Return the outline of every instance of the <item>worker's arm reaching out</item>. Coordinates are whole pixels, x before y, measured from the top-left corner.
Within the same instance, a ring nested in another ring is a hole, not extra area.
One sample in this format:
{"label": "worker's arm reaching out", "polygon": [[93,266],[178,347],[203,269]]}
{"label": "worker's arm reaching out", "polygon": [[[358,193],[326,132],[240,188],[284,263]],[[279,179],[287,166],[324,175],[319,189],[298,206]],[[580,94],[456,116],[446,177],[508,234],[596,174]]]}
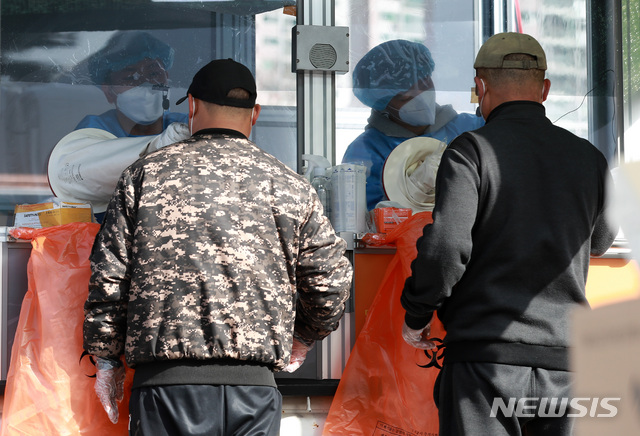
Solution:
{"label": "worker's arm reaching out", "polygon": [[65,201],[70,201],[91,203],[96,211],[105,211],[119,177],[124,169],[142,156],[170,144],[189,138],[190,134],[188,126],[183,123],[172,123],[159,135],[120,138],[102,129],[86,128],[73,131],[60,140],[50,155],[48,165],[48,174],[49,183],[54,194]]}

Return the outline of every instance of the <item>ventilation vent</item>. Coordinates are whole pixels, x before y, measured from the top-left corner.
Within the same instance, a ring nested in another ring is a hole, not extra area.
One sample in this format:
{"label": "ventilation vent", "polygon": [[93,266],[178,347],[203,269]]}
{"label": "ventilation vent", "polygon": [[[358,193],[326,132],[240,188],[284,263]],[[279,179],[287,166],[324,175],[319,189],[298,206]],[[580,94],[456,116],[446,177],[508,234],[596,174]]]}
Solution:
{"label": "ventilation vent", "polygon": [[292,71],[331,71],[345,74],[349,69],[349,27],[321,26],[307,26],[297,25],[292,30]]}
{"label": "ventilation vent", "polygon": [[331,69],[335,65],[337,58],[337,54],[335,49],[331,45],[327,44],[315,44],[311,49],[309,53],[309,59],[311,63],[315,68],[322,69]]}

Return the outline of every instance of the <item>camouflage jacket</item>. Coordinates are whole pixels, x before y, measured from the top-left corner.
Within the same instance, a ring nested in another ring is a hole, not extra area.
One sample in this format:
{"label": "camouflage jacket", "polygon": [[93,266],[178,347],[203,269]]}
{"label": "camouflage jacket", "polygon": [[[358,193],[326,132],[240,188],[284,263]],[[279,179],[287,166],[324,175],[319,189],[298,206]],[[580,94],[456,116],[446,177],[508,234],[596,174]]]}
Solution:
{"label": "camouflage jacket", "polygon": [[142,158],[125,170],[119,180],[91,254],[92,273],[85,307],[84,348],[94,356],[116,359],[124,353],[128,365],[175,359],[209,359],[228,358],[265,364],[278,371],[289,362],[293,334],[309,343],[323,338],[337,328],[351,286],[352,268],[344,254],[347,243],[335,234],[311,185],[302,177],[234,130],[209,129]]}

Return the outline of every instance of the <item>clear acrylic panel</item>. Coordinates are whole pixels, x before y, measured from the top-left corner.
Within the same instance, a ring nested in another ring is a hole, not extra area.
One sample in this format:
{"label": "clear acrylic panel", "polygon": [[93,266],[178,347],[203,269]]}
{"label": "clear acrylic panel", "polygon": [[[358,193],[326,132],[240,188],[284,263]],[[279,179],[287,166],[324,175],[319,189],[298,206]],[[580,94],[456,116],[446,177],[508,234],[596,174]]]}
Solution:
{"label": "clear acrylic panel", "polygon": [[[369,115],[369,109],[355,98],[352,91],[353,68],[368,50],[385,41],[403,39],[424,44],[430,51],[435,63],[432,78],[435,86],[438,104],[451,104],[456,111],[474,113],[477,105],[470,102],[474,76],[473,61],[483,38],[502,31],[519,31],[530,34],[538,40],[546,51],[549,65],[547,75],[552,83],[549,99],[545,104],[548,116],[551,120],[583,137],[588,137],[588,105],[584,103],[589,91],[587,79],[587,21],[585,0],[541,0],[497,2],[508,4],[502,11],[492,7],[494,2],[476,0],[434,1],[427,2],[408,0],[336,0],[336,24],[350,26],[351,42],[351,72],[338,80],[338,107],[351,115],[337,118],[346,120],[340,140],[336,148],[343,151],[350,141],[361,132]],[[490,29],[481,17],[489,12],[493,14],[502,13],[504,18],[489,21],[502,21],[503,27]],[[517,15],[509,16],[511,10]]]}
{"label": "clear acrylic panel", "polygon": [[[2,68],[0,81],[0,225],[11,225],[15,204],[41,202],[53,196],[47,181],[47,159],[58,141],[76,128],[87,115],[98,117],[114,109],[114,103],[105,90],[98,69],[145,57],[140,50],[161,60],[153,63],[165,72],[152,71],[150,66],[112,79],[124,82],[109,85],[136,85],[142,73],[164,76],[149,81],[169,88],[165,94],[172,120],[183,121],[188,110],[186,103],[176,106],[176,101],[185,94],[195,72],[214,58],[232,58],[248,66],[256,75],[258,86],[258,102],[264,106],[262,116],[252,135],[254,140],[264,140],[264,148],[295,168],[295,77],[290,71],[290,31],[294,17],[283,13],[283,6],[295,2],[276,0],[250,0],[215,2],[113,1],[60,2],[52,0],[26,3],[15,0],[3,1],[0,18]],[[130,50],[127,55],[110,56],[119,48]],[[107,64],[96,62],[101,53],[106,55]],[[141,37],[151,42],[147,44],[130,42]],[[258,40],[261,59],[256,58]],[[279,76],[289,80],[270,80]]]}
{"label": "clear acrylic panel", "polygon": [[[8,223],[15,203],[33,203],[51,196],[46,177],[47,157],[59,139],[74,129],[86,114],[100,114],[113,108],[102,90],[93,83],[87,68],[88,58],[103,48],[116,33],[147,32],[175,49],[174,62],[168,73],[170,112],[185,113],[188,109],[174,104],[184,94],[194,72],[211,58],[230,57],[247,64],[255,73],[258,86],[258,102],[265,107],[251,139],[296,170],[296,74],[291,72],[291,29],[296,23],[295,12],[286,13],[282,6],[295,4],[294,0],[193,1],[189,2],[150,1],[55,1],[27,2],[8,0],[1,3],[0,148],[0,225]],[[594,83],[603,78],[616,82],[618,74],[624,87],[626,140],[625,149],[627,160],[640,154],[638,136],[638,69],[637,54],[638,0],[626,0],[621,3],[623,17],[622,42],[624,57],[622,72],[606,68],[589,71],[592,54],[590,44],[601,29],[589,27],[594,18],[588,16],[593,0],[384,0],[335,0],[335,26],[349,26],[350,72],[336,75],[336,163],[340,163],[349,144],[363,132],[372,111],[353,94],[353,72],[359,60],[372,48],[387,41],[402,39],[427,46],[435,65],[431,76],[438,104],[473,117],[477,106],[473,101],[473,58],[483,40],[499,31],[522,31],[536,37],[547,51],[551,92],[545,105],[549,119],[589,140],[597,126],[590,125]],[[595,137],[594,144],[610,157],[618,133],[609,125],[603,126],[604,134]],[[613,100],[613,90],[605,90],[605,98]]]}
{"label": "clear acrylic panel", "polygon": [[347,147],[363,131],[372,110],[356,98],[353,91],[353,74],[357,64],[369,50],[387,41],[402,40],[423,44],[428,50],[435,65],[431,76],[436,90],[436,100],[439,105],[451,105],[454,110],[463,113],[475,113],[476,106],[471,102],[474,72],[473,60],[478,44],[477,2],[468,0],[436,1],[427,2],[412,0],[336,0],[336,25],[350,26],[350,72],[337,79],[337,123],[336,158],[340,161]]}
{"label": "clear acrylic panel", "polygon": [[[434,64],[430,77],[434,87],[437,106],[450,106],[456,113],[470,115],[475,113],[478,105],[471,90],[474,85],[474,58],[481,44],[493,34],[506,31],[527,33],[535,37],[545,49],[548,65],[546,76],[551,82],[550,95],[544,104],[549,120],[591,141],[611,160],[616,152],[616,124],[610,120],[602,126],[593,126],[590,111],[594,105],[609,108],[614,106],[614,90],[607,85],[615,75],[613,68],[592,65],[593,39],[614,40],[610,27],[599,26],[598,21],[588,17],[588,9],[593,3],[586,0],[509,0],[505,1],[483,0],[438,0],[426,2],[413,0],[336,0],[336,25],[350,26],[350,72],[337,78],[336,156],[338,160],[363,161],[373,173],[380,172],[383,161],[398,142],[380,147],[366,155],[353,153],[352,141],[364,141],[360,135],[378,122],[372,115],[372,102],[383,94],[369,90],[363,104],[359,63],[364,58],[371,87],[385,88],[395,81],[398,93],[408,91],[402,75],[406,72],[398,66],[411,61],[407,57],[389,52],[384,57],[370,55],[379,44],[400,39],[427,47]],[[428,128],[425,134],[447,142],[452,140],[451,134],[431,135]],[[467,118],[465,130],[478,127]],[[390,100],[388,95],[382,102],[382,107]],[[380,67],[384,61],[393,66]],[[604,17],[603,21],[611,21],[614,17]],[[420,65],[423,72],[431,69]]]}
{"label": "clear acrylic panel", "polygon": [[623,79],[625,115],[624,113],[625,132],[624,149],[625,161],[640,161],[640,0],[623,0],[622,5],[622,22]]}

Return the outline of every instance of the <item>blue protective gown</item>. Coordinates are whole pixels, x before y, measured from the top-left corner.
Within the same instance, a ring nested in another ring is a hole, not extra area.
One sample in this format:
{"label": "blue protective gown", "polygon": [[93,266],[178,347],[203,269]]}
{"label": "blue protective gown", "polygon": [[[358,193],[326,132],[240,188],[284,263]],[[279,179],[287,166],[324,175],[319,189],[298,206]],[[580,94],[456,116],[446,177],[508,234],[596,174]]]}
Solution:
{"label": "blue protective gown", "polygon": [[[382,173],[385,161],[392,150],[401,143],[417,136],[412,132],[405,129],[392,121],[382,113],[374,109],[369,120],[364,132],[357,137],[348,147],[342,159],[342,163],[358,163],[367,166],[366,194],[368,210],[374,209],[377,203],[387,199],[382,182]],[[426,130],[422,137],[432,137],[448,144],[457,136],[463,132],[476,129],[484,125],[484,120],[474,114],[456,113],[451,106],[437,106],[436,122]]]}
{"label": "blue protective gown", "polygon": [[[128,135],[117,120],[116,109],[112,109],[100,115],[87,115],[80,121],[74,130],[77,130],[85,128],[95,128],[107,131],[119,138],[126,137],[134,137],[140,135]],[[175,122],[188,123],[188,115],[183,113],[169,112],[165,111],[163,114],[163,132],[171,123]],[[106,212],[101,212],[99,213],[95,213],[94,215],[98,223],[101,223]]]}
{"label": "blue protective gown", "polygon": [[[135,135],[129,135],[124,131],[117,118],[115,109],[112,109],[100,115],[89,115],[84,117],[79,123],[74,130],[85,128],[97,128],[107,131],[120,138],[120,137],[137,136]],[[170,112],[165,111],[163,114],[163,131],[167,128],[169,124],[175,122],[188,123],[188,116],[182,113]]]}

